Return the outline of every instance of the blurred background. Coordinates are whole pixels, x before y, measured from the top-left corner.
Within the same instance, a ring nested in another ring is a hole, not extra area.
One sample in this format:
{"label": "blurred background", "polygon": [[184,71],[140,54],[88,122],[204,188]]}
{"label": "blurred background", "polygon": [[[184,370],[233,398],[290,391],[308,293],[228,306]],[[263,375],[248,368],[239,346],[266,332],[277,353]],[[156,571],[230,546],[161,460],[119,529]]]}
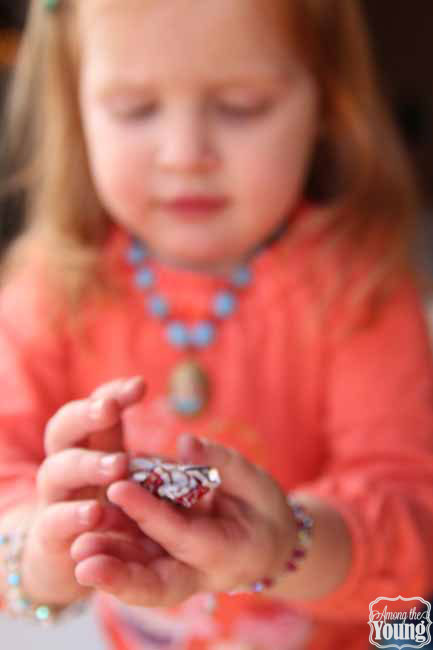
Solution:
{"label": "blurred background", "polygon": [[418,241],[417,260],[421,268],[433,272],[433,74],[432,70],[433,56],[433,6],[431,0],[414,0],[410,3],[400,0],[361,0],[368,23],[375,58],[383,91],[388,101],[401,132],[416,169],[423,198],[423,204]]}
{"label": "blurred background", "polygon": [[[421,267],[433,271],[433,25],[433,13],[432,0],[413,0],[409,3],[405,0],[361,0],[370,30],[373,52],[378,68],[380,82],[415,167],[422,195],[422,202],[417,259]],[[0,629],[1,647],[8,650],[12,646],[21,650],[30,646],[34,650],[73,649],[82,639],[87,650],[99,650],[106,647],[90,610],[88,614],[75,621],[53,630],[39,630],[32,626],[7,620],[0,614]],[[0,0],[0,109],[10,73],[13,67],[21,31],[25,21],[27,0]],[[21,198],[17,196],[0,202],[0,253],[20,228]],[[0,115],[0,144],[1,140],[1,119]]]}

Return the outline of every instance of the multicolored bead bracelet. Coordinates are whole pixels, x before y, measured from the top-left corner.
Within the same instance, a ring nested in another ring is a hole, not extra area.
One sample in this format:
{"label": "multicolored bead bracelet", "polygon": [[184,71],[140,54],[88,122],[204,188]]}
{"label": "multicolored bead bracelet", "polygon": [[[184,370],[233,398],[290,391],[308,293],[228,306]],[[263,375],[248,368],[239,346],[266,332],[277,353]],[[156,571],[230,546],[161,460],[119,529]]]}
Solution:
{"label": "multicolored bead bracelet", "polygon": [[58,7],[60,3],[60,0],[43,0],[43,6],[47,11],[54,12]]}
{"label": "multicolored bead bracelet", "polygon": [[45,604],[35,604],[25,595],[21,587],[21,562],[27,531],[21,527],[6,533],[0,533],[0,551],[4,551],[4,572],[7,588],[0,601],[0,610],[13,617],[21,617],[42,625],[49,625],[80,615],[86,608],[88,599],[83,599],[66,606],[52,606]]}
{"label": "multicolored bead bracelet", "polygon": [[271,587],[288,572],[293,572],[297,570],[306,557],[308,550],[312,543],[312,538],[314,522],[312,516],[306,512],[305,508],[291,495],[287,495],[287,502],[297,523],[297,541],[289,559],[284,568],[283,574],[274,579],[266,577],[247,586],[242,586],[230,591],[228,595],[234,595],[240,593],[260,592],[267,588]]}

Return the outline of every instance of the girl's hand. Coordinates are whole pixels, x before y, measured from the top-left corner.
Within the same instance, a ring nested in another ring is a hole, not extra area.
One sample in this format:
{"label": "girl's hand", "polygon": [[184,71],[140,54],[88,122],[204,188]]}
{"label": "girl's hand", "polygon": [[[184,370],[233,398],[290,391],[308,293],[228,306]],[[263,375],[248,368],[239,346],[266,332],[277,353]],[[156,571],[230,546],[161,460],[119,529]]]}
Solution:
{"label": "girl's hand", "polygon": [[[74,573],[74,564],[70,556],[70,547],[75,538],[85,531],[92,530],[126,532],[145,538],[142,532],[119,508],[108,503],[104,498],[105,489],[111,482],[127,476],[127,456],[123,452],[107,455],[104,451],[118,451],[122,449],[122,434],[121,417],[122,411],[142,397],[144,390],[143,380],[136,378],[128,383],[118,380],[101,386],[88,398],[67,403],[47,423],[44,439],[46,458],[39,468],[37,476],[37,499],[34,518],[27,539],[23,561],[23,581],[25,590],[36,600],[61,604],[66,603],[82,595],[84,590],[76,581]],[[79,448],[79,444],[85,445],[91,435],[98,441],[101,451]]]}
{"label": "girl's hand", "polygon": [[94,586],[110,593],[128,604],[142,606],[174,606],[197,592],[212,591],[230,591],[242,585],[249,584],[265,576],[273,577],[280,574],[295,542],[296,524],[287,505],[286,496],[274,479],[235,450],[210,442],[203,446],[194,438],[183,436],[179,439],[178,454],[183,462],[215,466],[219,470],[222,483],[201,508],[184,509],[168,501],[159,499],[131,481],[121,481],[111,485],[107,491],[108,498],[136,522],[142,531],[162,547],[151,559],[127,541],[106,540],[105,536],[88,534],[82,536],[72,545],[71,553],[76,563],[76,578],[81,584]]}

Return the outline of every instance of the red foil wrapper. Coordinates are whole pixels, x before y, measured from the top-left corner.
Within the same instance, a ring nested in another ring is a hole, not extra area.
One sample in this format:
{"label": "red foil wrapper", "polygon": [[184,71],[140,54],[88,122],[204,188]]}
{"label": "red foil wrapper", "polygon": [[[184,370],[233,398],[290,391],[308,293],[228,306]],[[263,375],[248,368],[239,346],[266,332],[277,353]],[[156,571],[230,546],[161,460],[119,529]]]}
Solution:
{"label": "red foil wrapper", "polygon": [[177,464],[167,462],[160,458],[141,458],[137,457],[130,460],[129,469],[131,479],[137,482],[157,497],[164,498],[184,507],[190,507],[211,490],[219,486],[221,482],[218,470],[209,466]]}

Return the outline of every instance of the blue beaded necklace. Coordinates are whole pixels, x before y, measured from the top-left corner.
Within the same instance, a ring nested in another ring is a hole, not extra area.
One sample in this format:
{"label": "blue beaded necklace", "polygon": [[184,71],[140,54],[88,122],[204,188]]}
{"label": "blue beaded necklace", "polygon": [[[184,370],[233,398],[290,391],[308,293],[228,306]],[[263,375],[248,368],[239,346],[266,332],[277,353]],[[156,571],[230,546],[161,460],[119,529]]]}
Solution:
{"label": "blue beaded necklace", "polygon": [[148,293],[146,304],[150,315],[158,319],[163,323],[165,337],[168,343],[187,353],[187,357],[176,365],[170,376],[168,397],[171,406],[177,414],[186,417],[196,416],[203,411],[210,398],[210,384],[208,374],[193,356],[196,351],[212,344],[216,337],[218,323],[235,314],[238,304],[238,294],[252,284],[253,274],[248,262],[251,258],[270,245],[284,233],[290,220],[287,219],[261,244],[246,257],[244,262],[236,266],[228,276],[228,288],[217,290],[211,299],[209,316],[190,325],[182,320],[172,318],[170,304],[167,298],[156,290],[155,275],[149,263],[151,256],[147,244],[131,234],[126,253],[127,262],[135,268],[134,281],[138,288]]}

